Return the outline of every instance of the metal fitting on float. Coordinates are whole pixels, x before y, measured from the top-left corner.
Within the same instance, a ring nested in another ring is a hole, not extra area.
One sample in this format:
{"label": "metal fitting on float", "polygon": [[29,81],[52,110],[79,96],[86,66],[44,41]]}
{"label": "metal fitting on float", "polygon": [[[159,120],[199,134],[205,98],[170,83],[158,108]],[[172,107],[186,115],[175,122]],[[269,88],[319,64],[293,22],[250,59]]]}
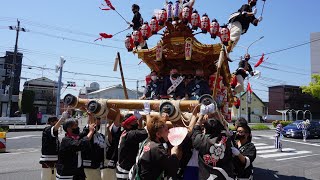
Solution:
{"label": "metal fitting on float", "polygon": [[199,103],[207,106],[208,105],[213,103],[217,108],[217,105],[215,101],[212,96],[208,94],[205,94],[203,95],[199,98]]}
{"label": "metal fitting on float", "polygon": [[85,108],[88,101],[88,99],[82,99],[75,96],[71,94],[67,94],[64,98],[63,100],[64,104],[70,107],[75,108]]}
{"label": "metal fitting on float", "polygon": [[107,107],[107,100],[103,99],[98,99],[96,100],[92,100],[88,102],[87,108],[88,112],[95,114],[98,117],[107,116],[109,111],[109,109]]}
{"label": "metal fitting on float", "polygon": [[162,113],[167,113],[169,116],[169,120],[172,122],[176,122],[180,120],[181,116],[181,112],[179,107],[180,103],[180,101],[172,101],[174,102],[168,101],[165,101],[161,102],[160,106],[159,110],[160,108],[160,115],[162,115]]}

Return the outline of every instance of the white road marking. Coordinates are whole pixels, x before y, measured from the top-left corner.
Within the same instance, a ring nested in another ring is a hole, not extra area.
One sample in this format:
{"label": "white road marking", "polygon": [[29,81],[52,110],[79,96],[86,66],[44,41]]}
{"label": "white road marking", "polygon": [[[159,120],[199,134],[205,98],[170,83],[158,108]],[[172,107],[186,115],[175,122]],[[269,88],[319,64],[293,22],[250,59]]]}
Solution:
{"label": "white road marking", "polygon": [[304,142],[300,142],[291,140],[283,139],[282,141],[295,143],[300,144],[308,145],[313,146],[320,147],[320,144],[315,144]]}
{"label": "white road marking", "polygon": [[252,139],[260,139],[262,138],[258,137],[253,136]]}
{"label": "white road marking", "polygon": [[269,149],[275,148],[275,146],[273,145],[271,146],[262,146],[256,147],[256,150]]}
{"label": "white road marking", "polygon": [[[277,149],[272,149],[270,150],[265,150],[257,151],[257,154],[263,154],[277,152]],[[293,151],[296,149],[288,148],[283,148],[282,151],[284,152]]]}
{"label": "white road marking", "polygon": [[293,152],[287,152],[289,153],[283,152],[275,153],[273,154],[259,155],[259,157],[266,158],[272,158],[286,156],[291,156],[295,155],[304,154],[313,153],[310,151],[297,151]]}
{"label": "white road marking", "polygon": [[26,135],[22,136],[18,136],[14,137],[6,138],[7,140],[20,139],[24,138],[37,137],[41,137],[41,135]]}
{"label": "white road marking", "polygon": [[264,146],[268,144],[262,143],[254,143],[255,146]]}
{"label": "white road marking", "polygon": [[[320,144],[312,143],[303,142],[291,140],[285,139],[283,137],[281,141],[287,142],[291,142],[294,143],[308,145],[313,146],[320,147]],[[260,135],[258,136],[265,137],[270,139],[274,139],[274,137],[269,135]]]}
{"label": "white road marking", "polygon": [[25,149],[21,149],[7,150],[7,153],[0,153],[0,157],[3,156],[12,155],[23,154],[28,153],[39,152],[41,151],[41,147],[40,149],[38,148],[27,148]]}
{"label": "white road marking", "polygon": [[311,156],[315,156],[320,155],[320,154],[310,154],[312,155],[298,156],[293,157],[278,159],[276,159],[276,161],[280,161],[292,159],[302,158]]}
{"label": "white road marking", "polygon": [[[278,151],[278,149],[267,149],[269,150],[265,150],[257,151],[257,154],[260,154],[273,153]],[[295,150],[296,149],[288,148],[284,148],[283,147],[282,152],[291,152]]]}

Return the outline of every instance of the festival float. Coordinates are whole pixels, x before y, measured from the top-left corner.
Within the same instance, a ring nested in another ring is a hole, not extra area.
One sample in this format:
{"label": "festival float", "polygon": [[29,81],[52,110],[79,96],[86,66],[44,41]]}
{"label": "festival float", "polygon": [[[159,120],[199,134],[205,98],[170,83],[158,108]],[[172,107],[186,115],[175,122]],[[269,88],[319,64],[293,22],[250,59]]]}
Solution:
{"label": "festival float", "polygon": [[[139,30],[135,30],[130,34],[127,35],[124,42],[128,52],[133,53],[152,70],[163,76],[169,75],[170,68],[174,67],[178,67],[180,74],[195,74],[195,69],[202,69],[213,93],[204,95],[197,100],[153,100],[111,99],[82,99],[69,94],[64,97],[64,104],[70,107],[86,110],[100,117],[110,116],[110,112],[114,112],[114,109],[139,110],[143,110],[145,102],[149,102],[154,114],[168,113],[170,122],[175,126],[188,126],[192,112],[199,111],[199,105],[203,104],[207,105],[213,103],[216,105],[218,113],[223,116],[226,121],[231,122],[231,107],[234,102],[234,94],[231,88],[232,78],[236,78],[230,73],[228,53],[231,52],[234,46],[232,41],[230,41],[230,31],[226,25],[221,26],[216,19],[212,18],[210,22],[209,14],[204,13],[201,17],[198,11],[192,8],[195,2],[191,0],[187,2],[176,1],[175,3],[170,2],[162,9],[152,16],[149,22],[143,22]],[[156,35],[161,37],[155,46],[147,49],[145,48],[146,42],[150,37]],[[212,40],[213,44],[203,44],[196,38],[199,33],[208,35]],[[105,0],[108,7],[101,10],[115,10],[110,1]],[[105,33],[100,33],[100,39],[105,38],[111,38],[115,35],[109,35]],[[118,12],[117,13],[125,20]]]}

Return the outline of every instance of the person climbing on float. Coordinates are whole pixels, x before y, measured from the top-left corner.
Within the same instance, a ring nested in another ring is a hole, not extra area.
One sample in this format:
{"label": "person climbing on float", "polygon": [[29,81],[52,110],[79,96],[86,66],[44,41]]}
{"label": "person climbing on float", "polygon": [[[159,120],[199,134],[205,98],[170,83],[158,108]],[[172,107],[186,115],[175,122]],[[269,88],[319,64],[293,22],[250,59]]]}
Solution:
{"label": "person climbing on float", "polygon": [[235,77],[231,83],[231,87],[235,95],[236,94],[244,91],[244,80],[249,74],[252,76],[256,75],[255,74],[255,70],[254,72],[251,66],[248,61],[250,60],[250,54],[246,53],[248,54],[245,54],[244,60],[241,60],[237,69],[235,72]]}
{"label": "person climbing on float", "polygon": [[183,7],[185,7],[188,6],[191,10],[195,2],[195,0],[180,0],[181,3],[183,3]]}
{"label": "person climbing on float", "polygon": [[132,7],[132,11],[134,15],[132,21],[130,25],[133,29],[134,30],[139,30],[140,28],[143,24],[143,19],[139,11],[140,11],[140,9],[139,5],[135,4],[133,4]]}
{"label": "person climbing on float", "polygon": [[258,23],[262,21],[262,16],[261,16],[257,19],[255,16],[256,12],[257,14],[257,9],[253,7],[255,7],[256,6],[257,0],[248,0],[248,4],[244,4],[238,11],[232,14],[231,15],[229,19],[230,39],[232,43],[232,46],[235,47],[240,38],[241,35],[246,33],[249,28],[250,24],[250,23],[257,27]]}

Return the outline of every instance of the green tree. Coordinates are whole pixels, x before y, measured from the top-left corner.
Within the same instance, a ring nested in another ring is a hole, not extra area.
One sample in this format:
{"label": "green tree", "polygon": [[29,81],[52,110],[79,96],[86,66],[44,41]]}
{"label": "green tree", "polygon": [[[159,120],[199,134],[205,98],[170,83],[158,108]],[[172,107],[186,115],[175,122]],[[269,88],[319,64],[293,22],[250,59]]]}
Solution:
{"label": "green tree", "polygon": [[25,90],[24,88],[22,95],[21,105],[21,109],[24,114],[27,114],[32,112],[33,106],[35,95],[34,91],[30,90]]}
{"label": "green tree", "polygon": [[302,92],[309,94],[316,98],[320,99],[320,74],[315,74],[313,75],[312,76],[313,82],[310,83],[309,86],[302,86],[301,89],[302,87]]}

